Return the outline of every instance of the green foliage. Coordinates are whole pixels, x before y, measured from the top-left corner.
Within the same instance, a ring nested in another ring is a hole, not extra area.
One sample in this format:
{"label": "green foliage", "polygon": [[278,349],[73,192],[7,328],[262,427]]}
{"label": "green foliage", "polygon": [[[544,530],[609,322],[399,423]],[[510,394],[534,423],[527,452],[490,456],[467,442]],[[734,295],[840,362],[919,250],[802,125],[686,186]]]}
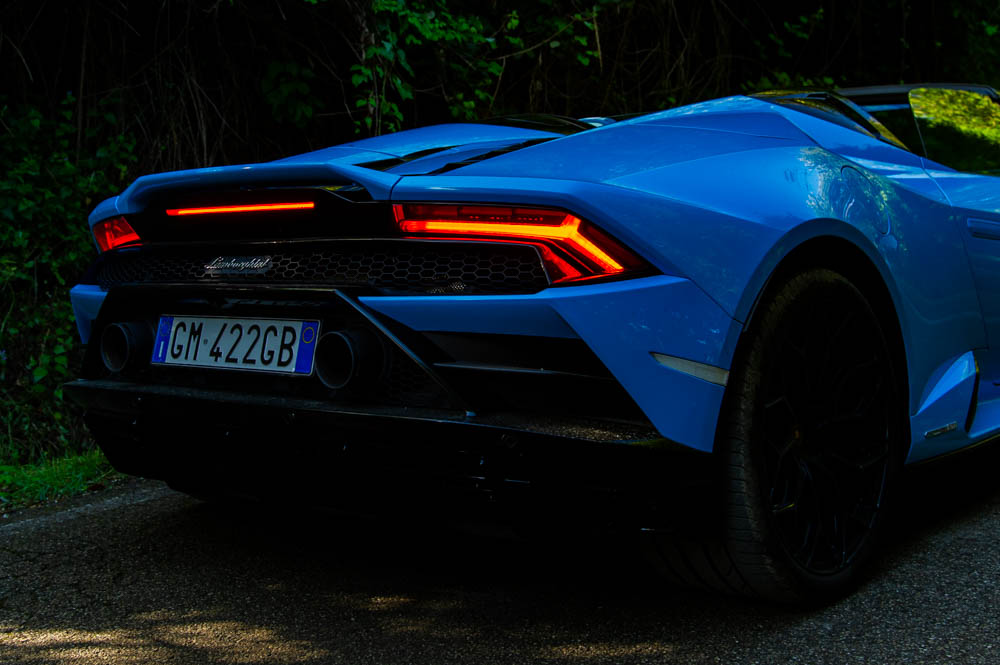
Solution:
{"label": "green foliage", "polygon": [[910,91],[909,98],[914,114],[919,121],[925,121],[931,125],[946,125],[981,138],[992,144],[991,148],[995,151],[1000,142],[1000,109],[988,96],[971,91],[934,88],[918,88]]}
{"label": "green foliage", "polygon": [[93,450],[80,455],[73,455],[51,460],[44,460],[34,464],[14,465],[0,465],[0,510],[10,510],[50,500],[79,494],[89,489],[103,486],[108,480],[116,475],[101,451]]}
{"label": "green foliage", "polygon": [[[364,49],[361,63],[351,66],[351,83],[359,93],[353,106],[363,111],[363,119],[356,121],[358,128],[376,134],[399,129],[404,121],[400,103],[414,99],[413,81],[417,75],[406,54],[430,48],[434,49],[444,58],[455,58],[468,67],[467,77],[472,80],[474,90],[482,94],[466,100],[464,91],[456,94],[451,105],[453,115],[467,117],[475,112],[475,97],[487,102],[487,96],[479,86],[489,83],[488,75],[498,73],[498,66],[486,60],[485,56],[493,48],[494,38],[486,36],[482,20],[478,17],[451,14],[443,0],[427,2],[408,2],[404,0],[375,0],[372,9],[375,26],[371,41]],[[449,66],[459,64],[452,61]]]}
{"label": "green foliage", "polygon": [[1000,62],[1000,35],[997,34],[1000,20],[996,3],[976,2],[967,2],[951,4],[951,17],[956,27],[967,36],[962,42],[949,44],[953,52],[952,59],[961,65],[957,68],[960,73],[952,77],[956,82],[991,83],[997,87],[997,82],[993,80],[996,74],[997,63]]}
{"label": "green foliage", "polygon": [[268,64],[261,86],[264,98],[270,107],[274,118],[280,123],[287,123],[303,129],[312,119],[315,113],[322,105],[321,99],[313,93],[311,85],[316,77],[312,69],[294,63],[274,60]]}
{"label": "green foliage", "polygon": [[134,140],[113,131],[118,118],[110,111],[111,100],[99,105],[84,119],[76,117],[76,100],[68,94],[55,115],[45,116],[34,106],[12,107],[0,101],[0,126],[4,134],[0,149],[0,255],[0,461],[22,462],[71,449],[83,439],[77,414],[64,401],[61,385],[74,375],[79,361],[79,344],[67,292],[93,258],[94,247],[85,222],[88,212],[98,201],[119,189],[134,158]]}
{"label": "green foliage", "polygon": [[590,36],[595,30],[594,22],[602,7],[617,4],[614,0],[599,0],[586,12],[560,12],[551,0],[546,0],[538,6],[526,5],[526,10],[539,12],[526,22],[517,8],[484,13],[481,6],[442,0],[373,0],[371,21],[374,28],[360,62],[351,66],[351,83],[357,93],[353,106],[362,112],[362,118],[355,121],[356,131],[377,134],[400,129],[404,122],[404,104],[415,100],[415,94],[433,92],[444,96],[449,114],[457,120],[474,120],[492,113],[501,79],[509,60],[545,57],[571,59],[575,68],[586,68],[601,57]]}
{"label": "green foliage", "polygon": [[986,95],[964,90],[918,88],[910,92],[909,99],[929,157],[946,165],[964,171],[996,174],[1000,168],[1000,107]]}
{"label": "green foliage", "polygon": [[760,61],[764,63],[772,63],[770,69],[762,74],[757,80],[745,82],[742,86],[744,91],[804,88],[818,88],[829,89],[837,86],[837,82],[831,76],[811,76],[796,72],[790,72],[786,69],[795,65],[793,52],[801,52],[824,23],[824,8],[819,6],[813,13],[796,17],[782,22],[782,29],[767,33],[766,41],[754,39]]}

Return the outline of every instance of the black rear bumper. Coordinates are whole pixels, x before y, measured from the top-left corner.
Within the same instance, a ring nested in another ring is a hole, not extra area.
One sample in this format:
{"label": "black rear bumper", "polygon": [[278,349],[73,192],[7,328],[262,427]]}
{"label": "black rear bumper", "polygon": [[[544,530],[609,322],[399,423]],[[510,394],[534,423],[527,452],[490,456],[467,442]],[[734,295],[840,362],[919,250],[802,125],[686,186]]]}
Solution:
{"label": "black rear bumper", "polygon": [[323,506],[361,512],[413,509],[464,517],[468,514],[514,518],[552,514],[590,524],[669,529],[701,520],[712,507],[712,456],[669,443],[648,427],[505,415],[477,416],[459,411],[385,407],[350,410],[325,401],[105,380],[79,380],[65,385],[67,393],[86,408],[88,425],[114,466],[125,473],[159,479],[212,494],[301,499]]}

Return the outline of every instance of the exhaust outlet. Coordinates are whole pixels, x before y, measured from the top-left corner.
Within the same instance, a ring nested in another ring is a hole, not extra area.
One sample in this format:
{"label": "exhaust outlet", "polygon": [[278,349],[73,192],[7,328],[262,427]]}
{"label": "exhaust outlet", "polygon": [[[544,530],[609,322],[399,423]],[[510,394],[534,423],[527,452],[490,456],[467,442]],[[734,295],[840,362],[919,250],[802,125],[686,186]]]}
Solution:
{"label": "exhaust outlet", "polygon": [[126,322],[112,324],[106,327],[102,333],[100,343],[101,358],[105,367],[112,373],[119,373],[135,364],[144,354],[148,357],[151,353],[152,335],[149,326],[144,322]]}
{"label": "exhaust outlet", "polygon": [[361,328],[328,332],[321,336],[317,345],[315,362],[316,372],[323,384],[332,389],[356,388],[375,384],[382,373],[385,363],[384,350],[380,341],[373,332]]}

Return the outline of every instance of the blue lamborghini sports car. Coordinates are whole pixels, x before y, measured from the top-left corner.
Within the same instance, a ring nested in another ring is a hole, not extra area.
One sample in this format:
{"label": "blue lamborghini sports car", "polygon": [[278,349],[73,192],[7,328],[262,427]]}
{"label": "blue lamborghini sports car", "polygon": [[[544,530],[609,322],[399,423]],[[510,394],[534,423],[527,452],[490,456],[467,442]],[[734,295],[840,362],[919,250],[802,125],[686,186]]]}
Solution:
{"label": "blue lamborghini sports car", "polygon": [[199,496],[272,494],[279,482],[332,506],[490,511],[529,518],[542,504],[589,526],[637,529],[662,570],[684,582],[793,603],[843,593],[875,549],[901,468],[989,440],[1000,431],[1000,112],[996,92],[983,86],[921,85],[822,91],[782,91],[725,98],[622,120],[523,116],[402,131],[271,162],[147,175],[93,210],[89,222],[101,254],[70,295],[87,352],[82,377],[66,388],[85,408],[88,425],[114,465]]}

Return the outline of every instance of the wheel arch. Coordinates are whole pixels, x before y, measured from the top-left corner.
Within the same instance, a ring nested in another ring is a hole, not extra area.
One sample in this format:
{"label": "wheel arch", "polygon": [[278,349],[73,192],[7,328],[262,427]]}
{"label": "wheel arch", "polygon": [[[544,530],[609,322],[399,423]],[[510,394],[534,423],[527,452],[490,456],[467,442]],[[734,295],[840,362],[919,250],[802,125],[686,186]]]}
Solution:
{"label": "wheel arch", "polygon": [[825,268],[840,273],[859,289],[870,302],[886,337],[897,373],[897,386],[907,406],[907,411],[900,416],[905,426],[906,454],[910,446],[909,417],[912,396],[909,379],[908,353],[901,308],[897,305],[899,294],[885,264],[871,245],[862,238],[851,238],[852,234],[861,235],[852,226],[846,234],[838,227],[837,232],[812,235],[796,243],[778,243],[790,247],[774,262],[771,270],[758,277],[760,285],[746,304],[743,314],[744,327],[736,346],[733,363],[738,362],[742,354],[747,330],[752,326],[757,308],[765,298],[788,279],[802,271],[814,268]]}

